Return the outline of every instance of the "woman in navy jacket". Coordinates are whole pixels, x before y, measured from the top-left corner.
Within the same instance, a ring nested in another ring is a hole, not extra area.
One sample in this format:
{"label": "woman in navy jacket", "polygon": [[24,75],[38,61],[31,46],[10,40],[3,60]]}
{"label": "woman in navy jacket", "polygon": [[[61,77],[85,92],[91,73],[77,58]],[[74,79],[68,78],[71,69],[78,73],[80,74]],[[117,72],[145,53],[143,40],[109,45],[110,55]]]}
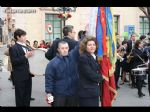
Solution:
{"label": "woman in navy jacket", "polygon": [[100,73],[99,74],[100,69],[99,71],[100,68],[95,54],[96,48],[95,38],[93,37],[88,37],[81,41],[80,47],[80,51],[81,55],[79,58],[79,66],[78,64],[79,74],[79,106],[99,106],[99,104],[100,88],[99,84],[103,79]]}

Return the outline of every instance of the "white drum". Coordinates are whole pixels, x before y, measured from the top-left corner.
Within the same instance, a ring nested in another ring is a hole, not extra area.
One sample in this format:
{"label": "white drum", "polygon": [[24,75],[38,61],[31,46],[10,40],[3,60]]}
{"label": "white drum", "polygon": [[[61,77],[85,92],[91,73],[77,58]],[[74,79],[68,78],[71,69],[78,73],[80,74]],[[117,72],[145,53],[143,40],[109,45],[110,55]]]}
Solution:
{"label": "white drum", "polygon": [[134,75],[138,75],[143,76],[141,75],[146,75],[147,73],[148,68],[146,67],[140,67],[142,68],[138,68],[132,69],[132,74]]}
{"label": "white drum", "polygon": [[50,61],[46,59],[45,56],[46,49],[42,49],[41,48],[33,50],[34,54],[33,56],[28,59],[29,61],[30,68],[30,72],[34,75],[44,75],[45,74],[45,70],[47,65],[49,62]]}

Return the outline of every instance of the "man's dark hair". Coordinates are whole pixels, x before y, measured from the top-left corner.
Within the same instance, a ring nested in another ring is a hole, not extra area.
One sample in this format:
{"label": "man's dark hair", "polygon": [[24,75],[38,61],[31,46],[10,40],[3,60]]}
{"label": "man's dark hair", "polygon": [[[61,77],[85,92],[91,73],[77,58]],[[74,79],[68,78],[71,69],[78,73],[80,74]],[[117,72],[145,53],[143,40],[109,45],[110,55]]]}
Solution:
{"label": "man's dark hair", "polygon": [[68,42],[62,40],[62,42],[61,40],[58,44],[58,49],[60,45],[61,44],[68,44]]}
{"label": "man's dark hair", "polygon": [[26,35],[26,32],[24,30],[20,29],[16,29],[14,33],[14,37],[17,41],[18,40],[17,37],[18,35],[19,39],[22,35]]}
{"label": "man's dark hair", "polygon": [[150,31],[149,33],[146,34],[149,35],[150,35]]}
{"label": "man's dark hair", "polygon": [[78,36],[80,40],[83,35],[83,30],[81,30],[78,32]]}
{"label": "man's dark hair", "polygon": [[63,28],[63,32],[64,36],[67,36],[70,31],[71,33],[74,27],[71,25],[67,25]]}

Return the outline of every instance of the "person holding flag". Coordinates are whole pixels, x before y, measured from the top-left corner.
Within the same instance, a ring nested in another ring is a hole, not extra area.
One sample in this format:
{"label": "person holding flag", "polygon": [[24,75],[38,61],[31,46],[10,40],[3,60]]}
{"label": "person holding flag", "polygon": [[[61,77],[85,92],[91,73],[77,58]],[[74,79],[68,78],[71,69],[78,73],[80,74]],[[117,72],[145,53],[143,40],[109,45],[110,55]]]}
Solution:
{"label": "person holding flag", "polygon": [[99,100],[100,90],[101,92],[99,85],[101,85],[102,81],[103,81],[103,77],[101,76],[100,69],[96,55],[96,51],[97,49],[95,39],[95,37],[87,37],[81,41],[80,46],[80,54],[81,54],[79,58],[78,68],[79,72],[79,91],[78,89],[79,97],[79,106],[84,107],[82,106],[98,107],[99,105]]}

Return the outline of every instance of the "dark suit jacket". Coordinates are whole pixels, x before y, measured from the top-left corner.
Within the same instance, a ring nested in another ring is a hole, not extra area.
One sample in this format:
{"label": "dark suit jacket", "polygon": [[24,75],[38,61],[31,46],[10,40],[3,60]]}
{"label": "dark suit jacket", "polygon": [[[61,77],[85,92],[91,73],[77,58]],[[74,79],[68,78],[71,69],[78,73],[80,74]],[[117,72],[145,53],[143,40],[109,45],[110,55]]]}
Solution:
{"label": "dark suit jacket", "polygon": [[12,64],[13,71],[14,81],[21,81],[26,80],[30,78],[31,78],[31,76],[29,72],[29,64],[28,60],[25,56],[24,49],[23,51],[22,46],[17,43],[12,47],[11,47],[9,51],[10,53],[10,57]]}
{"label": "dark suit jacket", "polygon": [[45,54],[45,57],[49,60],[53,59],[56,55],[57,53],[58,44],[60,41],[64,41],[68,43],[69,47],[69,51],[72,51],[70,50],[74,49],[78,42],[74,40],[69,38],[70,37],[65,37],[62,39],[58,39],[54,41],[52,45],[49,49]]}
{"label": "dark suit jacket", "polygon": [[132,48],[132,41],[130,39],[127,43],[127,50],[126,48],[127,55],[131,52]]}
{"label": "dark suit jacket", "polygon": [[[135,56],[133,57],[133,63],[132,64],[133,67],[132,68],[136,68],[138,65],[144,64],[143,61],[147,60],[147,55],[139,49],[137,49],[137,48],[133,49],[133,51],[132,51],[132,56]],[[142,58],[143,59],[143,61],[140,58]],[[139,58],[139,57],[141,57]]]}
{"label": "dark suit jacket", "polygon": [[102,78],[101,74],[99,74],[100,67],[99,66],[98,62],[95,60],[94,59],[89,53],[85,53],[81,55],[79,59],[78,68],[79,66],[78,70],[79,68],[79,96],[82,97],[96,97],[100,95],[100,88],[98,84],[101,82],[102,82],[103,78]]}

